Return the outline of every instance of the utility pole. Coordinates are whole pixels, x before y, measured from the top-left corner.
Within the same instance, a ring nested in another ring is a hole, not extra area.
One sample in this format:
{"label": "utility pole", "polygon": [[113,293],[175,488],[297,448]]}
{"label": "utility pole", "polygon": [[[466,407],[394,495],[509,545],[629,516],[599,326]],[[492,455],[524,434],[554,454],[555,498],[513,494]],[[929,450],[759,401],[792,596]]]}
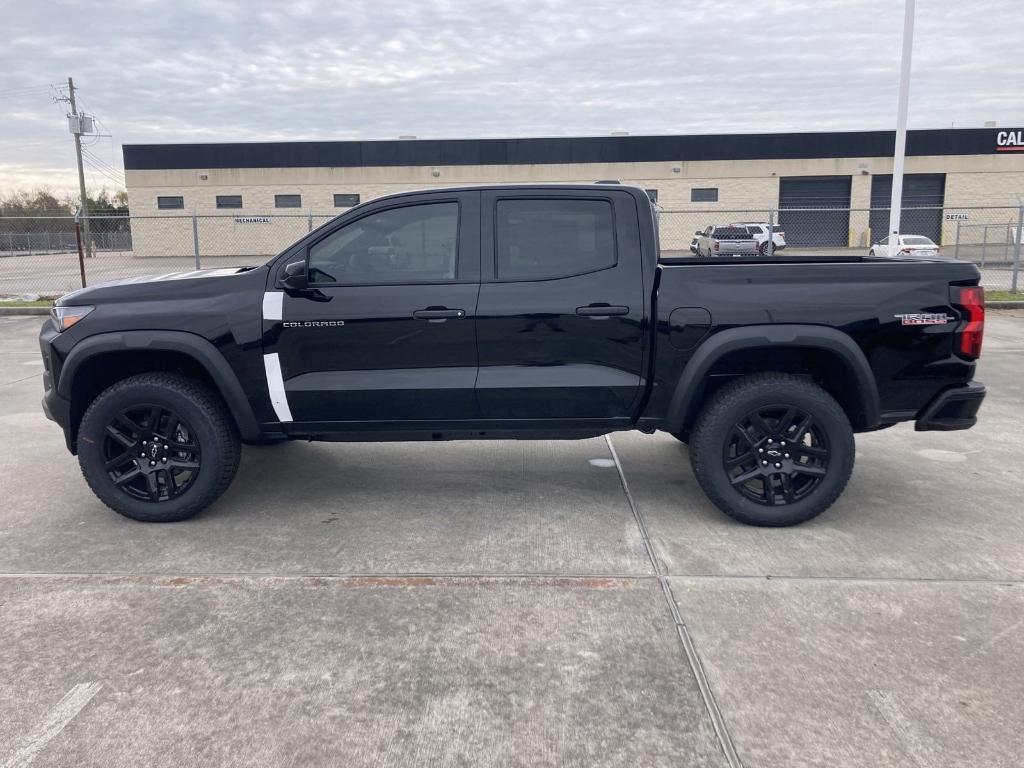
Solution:
{"label": "utility pole", "polygon": [[71,115],[75,118],[71,127],[74,138],[80,190],[81,205],[80,209],[81,225],[85,243],[85,254],[87,258],[92,256],[92,246],[89,229],[88,207],[83,164],[81,140],[82,127],[79,121],[79,114],[76,107],[75,92],[73,78],[69,77],[68,82],[69,100]]}
{"label": "utility pole", "polygon": [[898,250],[898,239],[900,231],[907,117],[908,109],[915,7],[915,0],[905,0],[905,9],[901,61],[901,69],[898,96],[897,122],[894,155],[890,209],[889,236],[889,246],[888,253],[892,255],[894,245]]}

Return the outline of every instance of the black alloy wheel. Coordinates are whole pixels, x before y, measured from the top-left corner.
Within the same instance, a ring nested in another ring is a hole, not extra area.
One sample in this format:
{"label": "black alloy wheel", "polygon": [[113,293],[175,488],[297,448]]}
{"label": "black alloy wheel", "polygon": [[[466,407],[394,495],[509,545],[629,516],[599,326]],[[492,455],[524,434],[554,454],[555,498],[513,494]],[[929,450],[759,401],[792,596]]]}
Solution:
{"label": "black alloy wheel", "polygon": [[830,507],[844,490],[854,467],[855,447],[853,431],[846,413],[830,394],[808,377],[776,371],[741,376],[721,388],[703,408],[689,434],[690,462],[697,479],[705,493],[724,513],[745,524],[777,527],[797,524],[815,517]]}
{"label": "black alloy wheel", "polygon": [[190,489],[198,477],[201,466],[201,451],[191,429],[181,416],[169,408],[154,404],[140,404],[120,411],[106,426],[102,450],[107,472],[114,485],[132,498],[152,502],[170,501]]}
{"label": "black alloy wheel", "polygon": [[830,454],[827,436],[815,423],[813,415],[795,406],[771,405],[752,410],[734,425],[724,447],[723,465],[732,486],[745,497],[764,506],[795,503],[807,497],[819,487],[828,472]]}
{"label": "black alloy wheel", "polygon": [[153,372],[134,375],[112,384],[94,399],[83,414],[77,437],[77,453],[82,472],[92,491],[109,507],[126,517],[145,522],[176,522],[194,516],[214,502],[227,489],[239,466],[241,440],[219,394],[202,382],[174,372]]}

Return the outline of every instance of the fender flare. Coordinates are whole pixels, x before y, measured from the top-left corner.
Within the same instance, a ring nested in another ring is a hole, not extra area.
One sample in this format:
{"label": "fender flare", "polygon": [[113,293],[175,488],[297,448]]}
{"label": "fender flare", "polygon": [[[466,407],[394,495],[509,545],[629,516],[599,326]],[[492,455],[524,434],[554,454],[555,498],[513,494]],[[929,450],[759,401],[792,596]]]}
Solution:
{"label": "fender flare", "polygon": [[83,363],[99,354],[124,351],[166,351],[184,354],[190,357],[206,370],[225,402],[243,438],[252,439],[259,437],[261,431],[250,403],[235,373],[223,356],[211,342],[195,334],[179,331],[138,330],[97,334],[78,342],[72,349],[65,360],[56,386],[58,394],[69,401],[72,399],[74,379]]}
{"label": "fender flare", "polygon": [[874,374],[863,352],[850,336],[834,328],[823,326],[795,324],[780,324],[738,327],[721,331],[710,336],[698,347],[684,369],[671,398],[665,420],[669,431],[676,432],[692,420],[697,403],[697,398],[713,365],[725,355],[743,349],[782,347],[809,347],[825,350],[838,356],[855,382],[860,413],[853,420],[855,428],[868,429],[876,427],[880,421],[880,406],[878,390]]}

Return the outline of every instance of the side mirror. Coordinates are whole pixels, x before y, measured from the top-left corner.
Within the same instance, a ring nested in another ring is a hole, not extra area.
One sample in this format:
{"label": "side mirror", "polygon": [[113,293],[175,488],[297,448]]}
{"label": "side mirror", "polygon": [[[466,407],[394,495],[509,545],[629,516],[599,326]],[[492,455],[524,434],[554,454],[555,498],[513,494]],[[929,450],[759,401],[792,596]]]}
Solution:
{"label": "side mirror", "polygon": [[285,267],[278,281],[280,286],[286,289],[293,290],[302,290],[307,288],[308,284],[306,262],[303,260],[289,263]]}

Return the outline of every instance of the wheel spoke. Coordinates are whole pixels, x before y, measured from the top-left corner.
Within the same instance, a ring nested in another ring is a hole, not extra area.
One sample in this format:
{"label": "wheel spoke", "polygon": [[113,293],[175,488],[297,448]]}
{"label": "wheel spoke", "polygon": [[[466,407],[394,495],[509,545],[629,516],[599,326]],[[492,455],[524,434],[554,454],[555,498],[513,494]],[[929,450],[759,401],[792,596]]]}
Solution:
{"label": "wheel spoke", "polygon": [[133,457],[127,452],[124,452],[119,455],[107,461],[103,467],[108,471],[114,469],[130,461]]}
{"label": "wheel spoke", "polygon": [[771,429],[762,417],[759,412],[755,412],[750,415],[750,423],[765,437],[769,436],[772,432]]}
{"label": "wheel spoke", "polygon": [[815,477],[823,477],[827,474],[824,468],[813,466],[798,464],[793,465],[793,473],[807,475]]}
{"label": "wheel spoke", "polygon": [[151,501],[159,501],[159,487],[157,477],[157,472],[149,472],[146,476],[148,494]]}
{"label": "wheel spoke", "polygon": [[784,436],[786,432],[792,424],[798,413],[796,408],[790,406],[786,411],[782,418],[780,419],[777,427],[777,431],[779,434]]}
{"label": "wheel spoke", "polygon": [[727,469],[732,469],[737,467],[747,461],[755,460],[753,453],[749,450],[747,450],[734,457],[726,459],[725,465]]}
{"label": "wheel spoke", "polygon": [[133,446],[136,441],[130,437],[124,434],[112,425],[108,425],[105,429],[106,433],[121,445],[122,447],[127,448]]}
{"label": "wheel spoke", "polygon": [[199,448],[195,443],[186,443],[178,442],[172,439],[168,443],[170,451],[171,450],[194,452]]}
{"label": "wheel spoke", "polygon": [[142,473],[138,467],[132,469],[132,470],[121,475],[114,480],[115,484],[119,486],[123,485],[139,477]]}
{"label": "wheel spoke", "polygon": [[804,418],[797,426],[789,439],[795,443],[799,442],[802,438],[805,432],[809,429],[813,422],[813,417],[809,414],[804,417]]}
{"label": "wheel spoke", "polygon": [[154,433],[158,431],[159,425],[163,410],[160,406],[153,406],[150,411],[148,426],[149,430]]}
{"label": "wheel spoke", "polygon": [[789,474],[782,474],[781,478],[782,492],[787,503],[793,503],[795,500],[795,496]]}
{"label": "wheel spoke", "polygon": [[116,424],[120,423],[122,426],[127,428],[129,432],[139,435],[144,431],[142,426],[132,419],[126,414],[126,413],[122,413],[115,417],[114,422]]}
{"label": "wheel spoke", "polygon": [[755,448],[759,440],[754,439],[743,426],[738,424],[734,427],[738,433],[751,448]]}
{"label": "wheel spoke", "polygon": [[754,478],[760,476],[760,470],[756,468],[730,479],[731,485],[741,485]]}
{"label": "wheel spoke", "polygon": [[824,448],[816,446],[809,446],[802,444],[798,444],[795,449],[797,452],[809,457],[822,458],[827,458],[829,455],[829,451]]}
{"label": "wheel spoke", "polygon": [[166,488],[168,493],[168,499],[173,498],[179,494],[179,487],[175,481],[173,472],[169,469],[162,470],[164,475]]}
{"label": "wheel spoke", "polygon": [[775,492],[773,476],[769,475],[764,477],[763,481],[764,485],[765,501],[768,506],[775,506]]}
{"label": "wheel spoke", "polygon": [[181,460],[171,458],[168,462],[169,467],[177,469],[195,471],[199,469],[199,463],[194,461]]}

